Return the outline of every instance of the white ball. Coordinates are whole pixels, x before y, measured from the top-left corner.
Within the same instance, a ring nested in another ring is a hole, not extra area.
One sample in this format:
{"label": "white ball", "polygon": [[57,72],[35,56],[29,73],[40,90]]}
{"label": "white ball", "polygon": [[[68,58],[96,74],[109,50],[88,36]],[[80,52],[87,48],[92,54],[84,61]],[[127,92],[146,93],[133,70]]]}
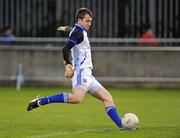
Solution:
{"label": "white ball", "polygon": [[132,130],[136,130],[138,126],[139,122],[139,120],[137,116],[135,114],[131,113],[126,113],[122,119],[122,124],[125,129]]}

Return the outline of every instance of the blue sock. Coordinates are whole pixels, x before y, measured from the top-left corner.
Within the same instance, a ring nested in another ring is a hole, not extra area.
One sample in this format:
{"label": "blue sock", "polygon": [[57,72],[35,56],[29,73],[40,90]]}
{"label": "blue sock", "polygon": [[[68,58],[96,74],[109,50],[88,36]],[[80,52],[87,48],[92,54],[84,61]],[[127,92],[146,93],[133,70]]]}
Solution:
{"label": "blue sock", "polygon": [[68,93],[61,93],[63,94],[59,94],[45,97],[40,98],[39,103],[40,105],[44,105],[52,103],[67,103],[68,101]]}
{"label": "blue sock", "polygon": [[118,127],[122,127],[122,124],[120,116],[118,114],[115,106],[110,106],[105,108],[107,113],[109,116],[114,122]]}

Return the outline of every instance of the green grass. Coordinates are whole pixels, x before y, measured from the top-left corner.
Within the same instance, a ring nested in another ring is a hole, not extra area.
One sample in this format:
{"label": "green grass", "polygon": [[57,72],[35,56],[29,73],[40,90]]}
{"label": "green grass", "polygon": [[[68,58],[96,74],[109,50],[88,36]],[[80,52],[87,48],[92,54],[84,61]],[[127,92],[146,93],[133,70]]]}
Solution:
{"label": "green grass", "polygon": [[122,115],[128,112],[132,112],[138,115],[140,122],[138,131],[120,131],[108,117],[105,112],[102,103],[89,95],[86,96],[83,102],[77,105],[63,104],[53,104],[36,109],[31,112],[27,112],[26,108],[28,101],[38,95],[48,95],[57,93],[63,91],[70,91],[70,89],[64,88],[24,88],[20,91],[16,91],[15,88],[0,87],[0,138],[180,138],[180,89],[109,89],[113,97],[119,112]]}

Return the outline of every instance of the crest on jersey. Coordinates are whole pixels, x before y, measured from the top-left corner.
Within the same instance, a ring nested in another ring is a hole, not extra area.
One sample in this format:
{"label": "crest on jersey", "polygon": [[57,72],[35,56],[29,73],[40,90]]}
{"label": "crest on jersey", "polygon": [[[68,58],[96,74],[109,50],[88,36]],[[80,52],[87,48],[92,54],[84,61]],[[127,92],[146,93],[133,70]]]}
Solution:
{"label": "crest on jersey", "polygon": [[87,83],[87,79],[83,79],[83,83]]}

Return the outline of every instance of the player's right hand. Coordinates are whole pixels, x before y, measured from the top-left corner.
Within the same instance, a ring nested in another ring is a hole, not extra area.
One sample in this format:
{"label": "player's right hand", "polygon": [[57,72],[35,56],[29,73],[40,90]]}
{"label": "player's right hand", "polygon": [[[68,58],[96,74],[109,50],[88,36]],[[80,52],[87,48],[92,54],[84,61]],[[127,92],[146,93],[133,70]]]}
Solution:
{"label": "player's right hand", "polygon": [[71,64],[67,64],[65,67],[65,71],[66,69],[65,73],[65,77],[68,78],[72,78],[74,76],[74,72],[73,68]]}

